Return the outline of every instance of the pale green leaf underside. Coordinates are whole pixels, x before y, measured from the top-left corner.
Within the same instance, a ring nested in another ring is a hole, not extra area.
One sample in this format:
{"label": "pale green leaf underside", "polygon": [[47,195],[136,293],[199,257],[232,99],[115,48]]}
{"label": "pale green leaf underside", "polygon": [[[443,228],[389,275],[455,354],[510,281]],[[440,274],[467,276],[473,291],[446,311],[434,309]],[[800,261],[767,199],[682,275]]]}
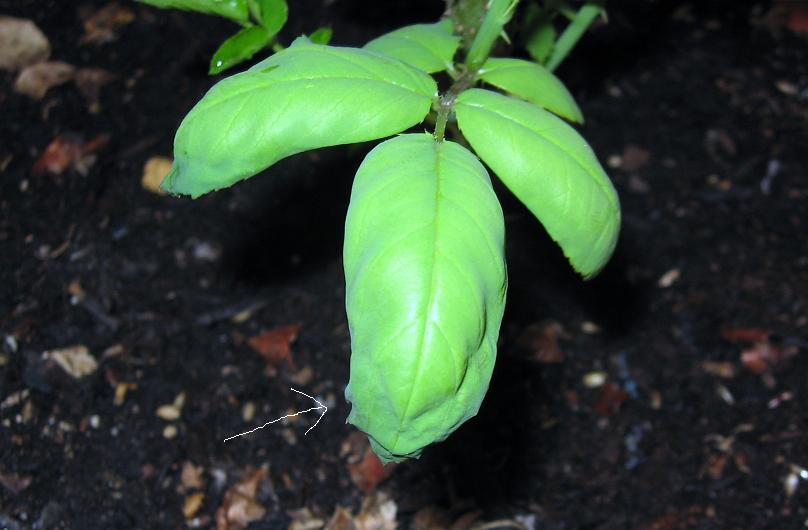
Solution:
{"label": "pale green leaf underside", "polygon": [[480,76],[482,80],[520,98],[540,106],[573,122],[583,123],[583,116],[576,102],[564,84],[553,74],[545,68],[533,62],[510,58],[489,58],[480,70]]}
{"label": "pale green leaf underside", "polygon": [[346,305],[352,341],[351,374],[345,397],[353,404],[348,421],[368,434],[377,454],[386,462],[418,456],[425,445],[442,440],[476,413],[487,390],[496,355],[496,344],[505,301],[504,218],[486,170],[469,150],[449,141],[438,143],[428,134],[411,134],[384,141],[367,155],[355,178],[346,223],[344,261],[346,280]]}
{"label": "pale green leaf underside", "polygon": [[620,227],[620,207],[615,189],[586,141],[567,123],[546,111],[528,103],[486,90],[472,89],[460,94],[455,108],[459,127],[475,151],[539,220],[553,239],[558,243],[576,270],[587,278],[598,273],[613,253]]}
{"label": "pale green leaf underside", "polygon": [[422,121],[437,94],[437,86],[430,76],[397,60],[366,50],[318,45],[301,37],[289,47],[259,63],[247,71],[227,78],[216,84],[190,112],[179,127],[174,141],[175,163],[163,185],[169,192],[195,196],[226,187],[263,170],[282,158],[310,149],[372,140],[398,133]]}
{"label": "pale green leaf underside", "polygon": [[241,22],[246,22],[248,19],[248,11],[247,0],[138,0],[141,2],[162,8],[173,8],[217,15]]}
{"label": "pale green leaf underside", "polygon": [[460,37],[452,35],[452,24],[450,20],[446,20],[433,24],[419,24],[403,27],[381,36],[367,43],[364,48],[394,57],[428,73],[433,73],[453,68],[453,58],[459,45]]}

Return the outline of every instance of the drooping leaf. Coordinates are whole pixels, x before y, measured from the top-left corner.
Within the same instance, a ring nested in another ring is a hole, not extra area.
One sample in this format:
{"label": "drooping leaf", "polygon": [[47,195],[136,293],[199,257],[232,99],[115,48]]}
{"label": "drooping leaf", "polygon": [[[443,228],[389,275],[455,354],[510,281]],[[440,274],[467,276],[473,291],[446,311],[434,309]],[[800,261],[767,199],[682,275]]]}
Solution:
{"label": "drooping leaf", "polygon": [[211,60],[209,68],[209,75],[217,74],[253,57],[253,55],[265,47],[270,42],[272,35],[263,26],[249,26],[241,30],[223,42],[214,54]]}
{"label": "drooping leaf", "polygon": [[173,8],[217,15],[240,22],[247,22],[249,17],[248,12],[247,0],[137,0],[141,2],[161,8]]}
{"label": "drooping leaf", "polygon": [[259,22],[272,36],[276,35],[284,26],[288,18],[288,6],[286,0],[257,0],[257,4],[259,8]]}
{"label": "drooping leaf", "polygon": [[540,106],[571,121],[579,123],[583,123],[583,116],[573,97],[562,82],[554,75],[542,66],[532,62],[513,58],[489,58],[480,70],[480,76],[482,80],[530,102]]}
{"label": "drooping leaf", "polygon": [[364,48],[385,54],[403,61],[428,73],[439,72],[453,67],[453,59],[461,38],[452,34],[452,21],[447,19],[433,24],[419,24],[403,27],[381,36],[367,43]]}
{"label": "drooping leaf", "polygon": [[179,127],[174,141],[175,163],[164,184],[167,191],[196,197],[213,190],[226,187],[263,170],[284,157],[315,148],[366,141],[395,134],[423,121],[438,90],[434,80],[426,74],[396,60],[365,50],[315,45],[305,38],[299,38],[289,47],[257,64],[247,71],[230,77],[216,84],[190,112]]}
{"label": "drooping leaf", "polygon": [[543,109],[522,101],[486,90],[472,89],[460,94],[455,107],[459,128],[477,153],[541,222],[554,240],[559,244],[574,268],[586,278],[596,275],[608,260],[616,244],[620,225],[620,210],[618,198],[613,186],[588,144],[571,126]]}
{"label": "drooping leaf", "polygon": [[379,145],[366,156],[355,178],[346,223],[344,261],[346,280],[346,305],[352,341],[351,375],[345,396],[353,405],[348,421],[368,434],[374,449],[384,462],[418,456],[424,446],[445,438],[476,413],[487,390],[496,355],[496,344],[503,311],[507,280],[504,259],[504,220],[485,168],[468,150],[450,141],[438,143],[428,134],[402,135]]}
{"label": "drooping leaf", "polygon": [[319,28],[309,35],[309,40],[314,43],[317,44],[327,45],[330,41],[332,37],[333,33],[332,29],[328,27]]}

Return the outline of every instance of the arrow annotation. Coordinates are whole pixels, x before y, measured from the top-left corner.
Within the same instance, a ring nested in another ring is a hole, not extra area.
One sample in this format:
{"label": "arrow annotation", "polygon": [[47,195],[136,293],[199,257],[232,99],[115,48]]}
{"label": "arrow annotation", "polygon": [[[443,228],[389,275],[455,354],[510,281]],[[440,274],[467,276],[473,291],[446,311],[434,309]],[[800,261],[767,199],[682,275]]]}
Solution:
{"label": "arrow annotation", "polygon": [[325,405],[315,398],[305,393],[290,387],[290,390],[309,398],[316,402],[318,406],[297,412],[285,415],[255,428],[229,437],[224,439],[224,442],[243,436],[250,434],[266,427],[274,423],[309,412],[317,410],[323,410],[320,416],[314,424],[305,431],[304,436],[316,426],[326,413],[328,409]]}

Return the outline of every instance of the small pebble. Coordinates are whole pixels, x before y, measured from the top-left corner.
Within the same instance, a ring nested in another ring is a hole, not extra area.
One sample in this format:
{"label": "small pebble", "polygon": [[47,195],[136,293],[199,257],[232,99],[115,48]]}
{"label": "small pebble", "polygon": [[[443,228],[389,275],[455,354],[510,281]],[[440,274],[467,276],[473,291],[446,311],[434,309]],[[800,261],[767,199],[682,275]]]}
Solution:
{"label": "small pebble", "polygon": [[607,378],[607,373],[602,371],[594,371],[585,375],[583,379],[584,385],[589,388],[597,388],[603,386]]}
{"label": "small pebble", "polygon": [[163,430],[163,437],[167,439],[172,439],[176,437],[178,433],[178,430],[176,426],[172,424],[173,425],[167,425]]}

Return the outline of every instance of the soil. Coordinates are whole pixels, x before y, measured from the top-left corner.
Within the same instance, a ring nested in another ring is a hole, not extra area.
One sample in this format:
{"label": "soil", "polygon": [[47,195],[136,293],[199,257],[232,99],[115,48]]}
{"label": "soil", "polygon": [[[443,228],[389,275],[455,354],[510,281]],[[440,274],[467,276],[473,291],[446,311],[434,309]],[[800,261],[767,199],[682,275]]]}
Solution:
{"label": "soil", "polygon": [[[559,71],[588,117],[582,132],[606,166],[620,194],[624,221],[616,256],[597,279],[581,282],[529,212],[499,185],[506,216],[510,287],[494,380],[479,415],[419,460],[397,465],[387,478],[352,461],[365,450],[345,420],[350,343],[343,306],[342,226],[353,173],[370,145],[322,150],[286,159],[256,178],[195,201],[156,195],[140,186],[143,165],[152,156],[169,156],[177,123],[214,81],[205,74],[208,57],[234,26],[211,17],[126,4],[135,17],[102,43],[83,42],[83,19],[109,3],[0,0],[0,13],[33,20],[51,40],[52,58],[83,68],[102,68],[116,75],[92,106],[71,82],[52,89],[39,102],[13,91],[14,73],[0,72],[0,349],[0,528],[106,529],[213,528],[234,497],[233,486],[266,463],[269,472],[249,498],[266,511],[249,529],[320,527],[339,506],[359,512],[364,499],[390,498],[401,528],[456,528],[615,529],[798,529],[808,524],[808,155],[808,39],[775,22],[767,3],[615,1],[608,24],[595,28]],[[284,39],[332,25],[336,45],[356,45],[399,25],[437,19],[441,2],[336,2],[293,1]],[[78,166],[53,175],[32,170],[50,142],[59,135],[85,144],[103,134],[108,140]],[[272,368],[248,341],[260,333],[293,324],[301,326],[288,360]],[[330,410],[308,435],[317,413],[224,444],[223,438],[311,404],[290,386],[324,399]],[[55,361],[53,351],[83,345],[99,364],[84,377],[72,378]],[[185,395],[175,419],[157,410]],[[182,479],[189,463],[200,467],[200,480]],[[194,493],[205,494],[196,511],[187,507]]]}

